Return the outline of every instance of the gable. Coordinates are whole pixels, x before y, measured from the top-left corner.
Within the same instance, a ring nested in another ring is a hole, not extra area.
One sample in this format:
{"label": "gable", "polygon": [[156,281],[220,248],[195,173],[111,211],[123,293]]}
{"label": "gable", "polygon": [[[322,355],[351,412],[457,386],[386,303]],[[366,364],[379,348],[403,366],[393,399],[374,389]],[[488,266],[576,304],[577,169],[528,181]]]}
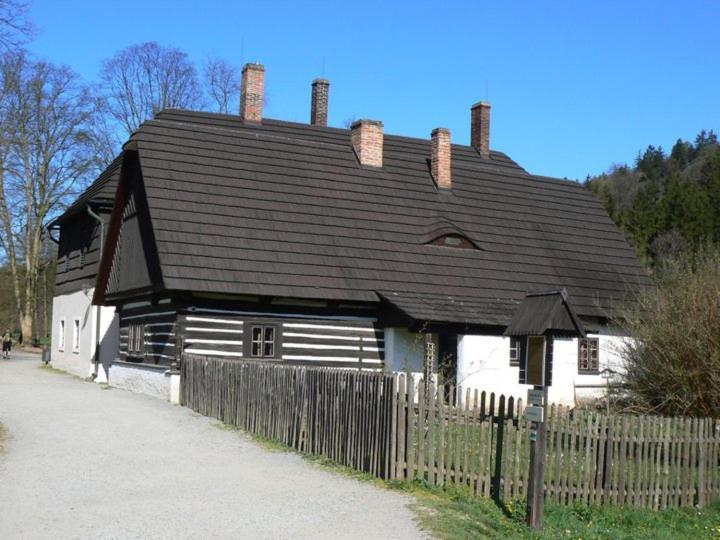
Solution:
{"label": "gable", "polygon": [[155,242],[140,169],[136,152],[126,151],[118,192],[108,235],[108,241],[103,258],[103,266],[98,281],[98,288],[102,290],[106,302],[116,297],[142,293],[162,288],[162,280]]}
{"label": "gable", "polygon": [[[56,261],[55,288],[55,294],[65,294],[94,286],[99,259],[99,246],[100,226],[94,218],[86,212],[78,215],[71,219],[64,222],[59,227],[60,231]],[[99,216],[106,220],[110,217],[108,211],[98,211]]]}

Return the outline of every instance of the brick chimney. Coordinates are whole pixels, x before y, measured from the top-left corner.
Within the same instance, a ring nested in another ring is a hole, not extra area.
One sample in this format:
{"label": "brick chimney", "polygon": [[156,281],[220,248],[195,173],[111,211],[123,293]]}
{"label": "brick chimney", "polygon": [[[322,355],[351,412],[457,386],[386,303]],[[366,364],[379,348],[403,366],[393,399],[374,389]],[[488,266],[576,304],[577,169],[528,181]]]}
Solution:
{"label": "brick chimney", "polygon": [[262,118],[264,99],[264,91],[265,69],[262,64],[248,63],[243,67],[242,72],[240,104],[240,116],[243,121],[252,122],[261,122]]}
{"label": "brick chimney", "polygon": [[490,119],[491,105],[487,102],[478,102],[471,107],[471,144],[479,153],[483,159],[488,159],[490,155]]}
{"label": "brick chimney", "polygon": [[432,176],[439,188],[449,189],[452,187],[451,168],[451,134],[449,129],[445,128],[435,128],[431,134],[431,170]]}
{"label": "brick chimney", "polygon": [[379,121],[365,119],[361,119],[354,122],[351,126],[351,140],[353,148],[361,165],[365,166],[382,167],[383,161],[383,123]]}
{"label": "brick chimney", "polygon": [[311,112],[310,124],[318,126],[327,126],[329,94],[329,88],[330,84],[328,80],[317,78],[312,83]]}

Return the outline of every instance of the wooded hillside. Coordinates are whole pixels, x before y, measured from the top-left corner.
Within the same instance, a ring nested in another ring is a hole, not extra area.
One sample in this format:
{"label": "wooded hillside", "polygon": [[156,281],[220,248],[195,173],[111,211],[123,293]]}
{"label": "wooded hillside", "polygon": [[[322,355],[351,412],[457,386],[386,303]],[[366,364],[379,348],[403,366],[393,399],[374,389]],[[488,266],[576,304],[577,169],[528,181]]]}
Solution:
{"label": "wooded hillside", "polygon": [[666,257],[697,252],[710,245],[720,244],[720,147],[715,132],[702,130],[693,143],[678,139],[668,155],[659,147],[650,146],[637,156],[634,166],[614,166],[608,173],[587,179],[586,184],[603,202],[611,218],[623,231],[645,265],[654,266]]}

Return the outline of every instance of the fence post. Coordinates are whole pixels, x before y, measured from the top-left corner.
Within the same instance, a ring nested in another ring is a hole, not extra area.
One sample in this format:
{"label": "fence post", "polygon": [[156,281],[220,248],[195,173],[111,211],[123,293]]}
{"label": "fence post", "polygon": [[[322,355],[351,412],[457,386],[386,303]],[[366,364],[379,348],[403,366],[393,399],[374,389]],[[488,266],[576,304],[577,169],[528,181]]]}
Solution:
{"label": "fence post", "polygon": [[503,442],[505,427],[504,417],[505,409],[505,395],[500,395],[499,400],[497,418],[496,445],[495,463],[492,488],[493,492],[493,497],[496,501],[500,502],[500,489],[502,470]]}

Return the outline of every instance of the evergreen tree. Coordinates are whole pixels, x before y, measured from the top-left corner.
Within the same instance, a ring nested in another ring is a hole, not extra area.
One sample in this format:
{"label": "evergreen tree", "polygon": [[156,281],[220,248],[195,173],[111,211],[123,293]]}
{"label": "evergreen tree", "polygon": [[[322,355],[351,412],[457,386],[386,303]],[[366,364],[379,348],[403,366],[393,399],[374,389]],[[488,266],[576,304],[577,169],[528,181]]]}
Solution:
{"label": "evergreen tree", "polygon": [[693,143],[678,139],[667,157],[661,147],[648,146],[644,152],[638,152],[634,167],[614,166],[608,173],[587,179],[585,183],[601,200],[611,218],[618,225],[635,248],[642,261],[651,266],[658,264],[665,257],[686,253],[692,255],[701,251],[711,244],[720,244],[720,146],[714,131],[701,130]]}

